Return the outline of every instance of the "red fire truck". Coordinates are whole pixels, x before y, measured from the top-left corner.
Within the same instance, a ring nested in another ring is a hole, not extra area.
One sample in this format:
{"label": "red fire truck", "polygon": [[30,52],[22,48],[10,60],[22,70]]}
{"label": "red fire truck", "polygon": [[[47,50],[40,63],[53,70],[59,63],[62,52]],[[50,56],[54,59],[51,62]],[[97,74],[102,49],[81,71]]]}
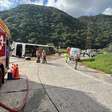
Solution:
{"label": "red fire truck", "polygon": [[10,37],[10,32],[8,28],[4,22],[0,19],[0,87],[4,82],[4,78],[8,68],[9,64],[9,39],[11,36]]}

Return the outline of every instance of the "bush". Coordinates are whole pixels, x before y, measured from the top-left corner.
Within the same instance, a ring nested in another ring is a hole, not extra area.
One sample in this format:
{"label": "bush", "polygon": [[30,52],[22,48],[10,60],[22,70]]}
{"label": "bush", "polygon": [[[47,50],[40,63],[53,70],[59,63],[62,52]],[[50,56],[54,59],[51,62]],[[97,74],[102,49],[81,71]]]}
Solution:
{"label": "bush", "polygon": [[80,62],[90,62],[95,61],[95,58],[91,58],[87,59],[81,59]]}

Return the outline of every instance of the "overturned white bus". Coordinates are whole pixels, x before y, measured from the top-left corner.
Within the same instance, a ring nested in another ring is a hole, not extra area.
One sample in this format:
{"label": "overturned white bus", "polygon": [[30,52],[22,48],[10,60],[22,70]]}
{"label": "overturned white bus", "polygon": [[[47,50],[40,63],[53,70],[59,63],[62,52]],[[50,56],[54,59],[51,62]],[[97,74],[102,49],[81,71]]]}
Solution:
{"label": "overturned white bus", "polygon": [[44,49],[46,51],[47,55],[54,54],[55,52],[55,48],[56,47],[47,45],[35,44],[25,43],[17,42],[13,42],[12,45],[12,56],[23,57],[30,56],[31,57],[35,57],[36,55],[36,50],[37,48]]}

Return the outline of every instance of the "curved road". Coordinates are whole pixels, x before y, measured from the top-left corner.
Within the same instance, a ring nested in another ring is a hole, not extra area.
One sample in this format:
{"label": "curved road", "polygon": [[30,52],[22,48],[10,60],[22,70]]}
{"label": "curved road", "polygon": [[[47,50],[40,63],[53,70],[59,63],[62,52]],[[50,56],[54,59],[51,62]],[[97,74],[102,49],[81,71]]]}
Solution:
{"label": "curved road", "polygon": [[[24,110],[24,112],[112,112],[112,84],[99,79],[97,79],[91,76],[79,71],[76,71],[71,67],[65,63],[63,59],[59,59],[52,61],[48,62],[48,64],[38,64],[33,61],[22,61],[18,62],[22,74],[26,74],[30,80],[29,85],[30,83],[30,92],[28,102]],[[43,88],[44,85],[45,91]]]}

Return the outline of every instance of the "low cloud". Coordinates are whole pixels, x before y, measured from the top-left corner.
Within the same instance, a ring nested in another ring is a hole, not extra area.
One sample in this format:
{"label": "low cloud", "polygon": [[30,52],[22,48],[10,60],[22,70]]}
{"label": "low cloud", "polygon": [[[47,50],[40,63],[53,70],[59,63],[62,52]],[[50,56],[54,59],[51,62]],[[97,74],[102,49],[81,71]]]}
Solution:
{"label": "low cloud", "polygon": [[101,14],[103,12],[105,12],[103,11],[109,7],[112,7],[112,0],[57,0],[56,4],[55,2],[54,4],[53,0],[49,0],[48,5],[49,6],[53,6],[66,12],[71,15],[75,17],[78,17],[84,15],[94,15]]}
{"label": "low cloud", "polygon": [[94,15],[101,14],[103,11],[103,14],[109,14],[110,16],[111,12],[111,8],[108,7],[112,7],[112,0],[0,0],[0,10],[3,10],[8,9],[12,7],[14,7],[21,4],[30,4],[43,5],[55,7],[66,12],[71,15],[75,17],[77,17],[85,15]]}
{"label": "low cloud", "polygon": [[11,6],[11,2],[7,0],[0,0],[0,9],[1,11],[7,9],[9,9]]}
{"label": "low cloud", "polygon": [[103,12],[103,14],[108,15],[112,15],[112,8],[108,8],[104,10],[106,11]]}

